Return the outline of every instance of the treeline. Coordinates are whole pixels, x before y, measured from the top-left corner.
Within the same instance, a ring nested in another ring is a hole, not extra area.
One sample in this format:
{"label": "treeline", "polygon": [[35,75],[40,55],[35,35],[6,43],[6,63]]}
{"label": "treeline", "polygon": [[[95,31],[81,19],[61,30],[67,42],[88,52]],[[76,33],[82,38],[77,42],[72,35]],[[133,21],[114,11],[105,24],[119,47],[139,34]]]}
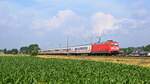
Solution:
{"label": "treeline", "polygon": [[12,49],[10,50],[4,49],[0,49],[0,52],[6,54],[28,54],[32,56],[34,56],[38,55],[40,49],[38,44],[32,44],[28,46],[24,46],[19,49],[20,50],[16,49]]}
{"label": "treeline", "polygon": [[137,50],[146,52],[150,52],[150,43],[149,45],[138,47],[133,47],[123,48],[121,49],[124,53],[129,54],[130,54],[135,51]]}

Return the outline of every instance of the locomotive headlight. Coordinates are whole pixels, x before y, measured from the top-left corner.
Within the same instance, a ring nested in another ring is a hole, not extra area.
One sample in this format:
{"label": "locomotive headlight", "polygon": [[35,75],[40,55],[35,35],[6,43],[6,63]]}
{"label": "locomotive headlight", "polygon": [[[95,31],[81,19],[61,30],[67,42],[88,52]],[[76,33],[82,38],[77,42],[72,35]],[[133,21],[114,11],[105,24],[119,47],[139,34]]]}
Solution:
{"label": "locomotive headlight", "polygon": [[117,47],[111,47],[111,50],[119,50],[119,48]]}
{"label": "locomotive headlight", "polygon": [[111,47],[111,50],[114,50],[114,47]]}
{"label": "locomotive headlight", "polygon": [[116,50],[119,50],[118,46],[117,48],[116,46]]}

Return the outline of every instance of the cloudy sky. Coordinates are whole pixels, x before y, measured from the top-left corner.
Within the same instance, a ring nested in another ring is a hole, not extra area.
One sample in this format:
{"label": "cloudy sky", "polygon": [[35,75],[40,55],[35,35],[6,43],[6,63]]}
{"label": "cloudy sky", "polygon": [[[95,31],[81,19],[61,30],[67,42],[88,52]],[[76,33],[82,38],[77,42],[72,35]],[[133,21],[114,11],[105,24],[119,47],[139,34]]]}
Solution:
{"label": "cloudy sky", "polygon": [[32,43],[38,43],[42,49],[46,49],[50,48],[66,46],[66,41],[68,37],[69,41],[69,45],[75,45],[91,43],[98,41],[97,40],[100,35],[103,41],[110,39],[116,40],[116,41],[120,42],[121,47],[138,46],[144,45],[150,43],[150,11],[149,0],[0,0],[0,48],[18,48],[25,45],[28,45]]}

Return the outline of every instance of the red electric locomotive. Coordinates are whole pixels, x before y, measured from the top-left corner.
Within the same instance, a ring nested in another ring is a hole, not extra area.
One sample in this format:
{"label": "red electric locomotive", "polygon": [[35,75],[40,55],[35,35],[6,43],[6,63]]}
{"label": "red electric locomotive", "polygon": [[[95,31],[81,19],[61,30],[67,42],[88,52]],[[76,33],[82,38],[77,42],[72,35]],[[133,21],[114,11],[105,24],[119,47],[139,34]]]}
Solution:
{"label": "red electric locomotive", "polygon": [[49,54],[53,55],[52,54],[56,55],[59,54],[59,55],[61,54],[65,55],[66,54],[111,54],[109,55],[115,54],[119,54],[120,49],[119,47],[119,43],[115,41],[111,40],[108,40],[108,41],[100,43],[89,44],[87,45],[74,46],[66,48],[62,48],[52,49],[44,51],[40,51],[40,54]]}
{"label": "red electric locomotive", "polygon": [[102,43],[98,43],[92,44],[91,53],[100,53],[113,54],[118,54],[120,50],[119,45],[119,43],[112,40],[108,40],[108,41]]}

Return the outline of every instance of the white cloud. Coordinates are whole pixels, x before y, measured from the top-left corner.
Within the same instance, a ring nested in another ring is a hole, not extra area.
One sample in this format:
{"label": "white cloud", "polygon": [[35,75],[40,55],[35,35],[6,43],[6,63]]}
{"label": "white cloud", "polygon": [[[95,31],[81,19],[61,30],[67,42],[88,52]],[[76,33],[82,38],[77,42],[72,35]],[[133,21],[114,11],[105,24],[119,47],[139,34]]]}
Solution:
{"label": "white cloud", "polygon": [[49,24],[48,24],[50,28],[57,28],[61,26],[66,22],[70,21],[71,20],[75,20],[76,18],[80,18],[77,14],[70,10],[62,10],[64,11],[59,11],[57,15],[52,17],[52,18],[49,22]]}
{"label": "white cloud", "polygon": [[36,18],[38,19],[34,20],[33,19],[32,26],[34,29],[43,30],[43,29],[48,30],[52,30],[58,28],[62,28],[62,27],[65,23],[69,23],[71,21],[78,19],[80,19],[80,15],[79,17],[77,14],[70,10],[61,10],[63,11],[59,11],[58,14],[57,13],[54,17],[53,15],[52,18],[42,19]]}
{"label": "white cloud", "polygon": [[30,28],[33,28],[37,34],[41,34],[40,35],[54,30],[57,29],[66,35],[76,37],[87,39],[92,37],[95,36],[95,37],[100,36],[117,31],[117,30],[121,31],[120,30],[128,28],[137,28],[143,24],[145,22],[143,21],[138,21],[137,23],[137,20],[129,18],[117,18],[115,17],[111,14],[104,13],[102,12],[98,12],[94,14],[90,17],[88,17],[85,21],[85,17],[81,16],[75,12],[71,10],[61,10],[55,15],[50,18],[40,19],[41,18],[36,18],[36,19],[32,21],[32,27]]}
{"label": "white cloud", "polygon": [[92,16],[92,26],[93,30],[92,28],[93,34],[97,35],[95,36],[100,36],[109,32],[117,29],[118,28],[116,24],[117,24],[117,20],[114,16],[110,14],[107,14],[100,12],[97,13]]}
{"label": "white cloud", "polygon": [[[69,21],[66,23],[67,27],[70,27],[68,28],[61,27],[65,29],[64,30],[63,33],[64,31],[66,35],[85,39],[89,39],[93,38],[93,36],[95,37],[110,33],[118,29],[119,27],[119,20],[115,17],[113,15],[100,12],[98,12],[89,17],[85,19],[85,17],[77,15],[76,13],[70,14],[72,15],[74,14],[78,16],[79,18],[80,16],[80,19],[76,19],[76,21],[74,21],[74,23],[70,21]],[[80,22],[80,24],[75,24],[79,22]],[[70,19],[73,20],[75,19]],[[71,23],[71,27],[70,25]]]}

